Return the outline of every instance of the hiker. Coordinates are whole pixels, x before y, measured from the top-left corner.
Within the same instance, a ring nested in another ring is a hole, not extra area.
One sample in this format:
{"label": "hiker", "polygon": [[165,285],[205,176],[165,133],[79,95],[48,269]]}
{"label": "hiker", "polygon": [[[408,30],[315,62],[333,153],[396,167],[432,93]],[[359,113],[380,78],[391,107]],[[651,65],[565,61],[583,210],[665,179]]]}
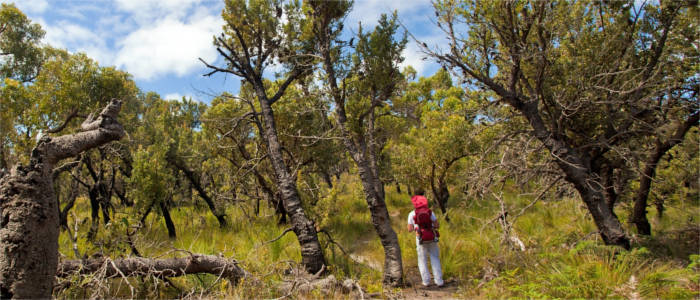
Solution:
{"label": "hiker", "polygon": [[439,226],[436,216],[428,207],[428,201],[424,194],[424,189],[418,188],[415,194],[411,199],[415,209],[408,214],[408,232],[416,232],[416,242],[418,261],[418,265],[422,280],[423,286],[427,287],[430,283],[431,277],[427,261],[429,255],[435,284],[439,287],[443,286],[442,272],[439,257],[438,239],[439,235],[437,229]]}

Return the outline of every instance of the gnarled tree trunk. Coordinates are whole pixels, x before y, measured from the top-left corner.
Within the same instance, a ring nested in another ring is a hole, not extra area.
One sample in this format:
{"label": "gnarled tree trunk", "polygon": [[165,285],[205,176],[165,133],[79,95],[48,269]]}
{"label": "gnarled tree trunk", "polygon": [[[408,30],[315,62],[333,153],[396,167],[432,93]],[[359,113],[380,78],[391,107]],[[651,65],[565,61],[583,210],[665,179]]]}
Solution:
{"label": "gnarled tree trunk", "polygon": [[[697,125],[700,115],[696,112],[688,118],[685,122],[678,124],[672,137],[665,141],[657,140],[653,151],[644,163],[644,168],[640,177],[640,186],[635,196],[635,202],[630,222],[634,223],[639,234],[647,235],[651,235],[651,226],[646,215],[647,201],[651,186],[652,181],[656,173],[656,169],[659,161],[669,150],[682,141],[685,135],[693,126]],[[660,214],[663,209],[660,209]]]}
{"label": "gnarled tree trunk", "polygon": [[[397,236],[392,227],[385,201],[383,184],[378,176],[377,163],[377,153],[373,150],[374,144],[373,135],[361,136],[353,137],[347,127],[348,122],[345,107],[345,97],[338,85],[338,81],[331,56],[331,41],[327,31],[328,22],[320,28],[323,30],[321,45],[321,52],[323,59],[323,66],[329,79],[330,90],[336,106],[337,123],[343,137],[343,144],[357,165],[366,199],[371,215],[372,223],[381,241],[385,254],[383,282],[391,286],[398,286],[403,284],[403,271],[401,251]],[[374,107],[370,108],[369,133],[373,133],[374,117]]]}
{"label": "gnarled tree trunk", "polygon": [[121,107],[121,101],[113,99],[95,120],[91,114],[82,125],[82,132],[52,138],[45,135],[32,151],[29,166],[16,166],[9,175],[0,178],[0,298],[50,298],[52,292],[58,261],[59,214],[52,181],[52,171],[55,164],[60,160],[77,155],[81,152],[121,138],[125,134],[123,128],[115,119]]}
{"label": "gnarled tree trunk", "polygon": [[397,235],[391,226],[391,221],[385,201],[384,194],[376,191],[376,182],[381,181],[374,177],[369,165],[360,155],[353,155],[354,159],[356,157],[361,158],[357,161],[358,169],[366,199],[370,212],[372,224],[379,237],[384,250],[385,255],[383,281],[386,285],[397,286],[403,284],[403,272],[401,251]]}
{"label": "gnarled tree trunk", "polygon": [[326,263],[318,238],[314,222],[307,217],[302,206],[294,177],[291,173],[283,159],[281,148],[282,147],[278,139],[273,110],[268,100],[262,87],[258,87],[257,94],[261,108],[262,115],[264,122],[264,136],[268,149],[270,160],[274,170],[277,182],[285,210],[290,219],[293,230],[297,236],[301,248],[302,264],[309,273],[317,273]]}
{"label": "gnarled tree trunk", "polygon": [[525,103],[516,99],[510,99],[512,105],[526,117],[533,129],[533,133],[537,139],[541,141],[550,152],[559,167],[566,176],[566,180],[574,185],[590,212],[604,242],[609,245],[617,245],[626,249],[630,249],[630,241],[617,217],[608,205],[603,185],[600,181],[600,176],[592,172],[590,158],[568,146],[565,142],[555,137],[546,127],[538,111],[536,102]]}

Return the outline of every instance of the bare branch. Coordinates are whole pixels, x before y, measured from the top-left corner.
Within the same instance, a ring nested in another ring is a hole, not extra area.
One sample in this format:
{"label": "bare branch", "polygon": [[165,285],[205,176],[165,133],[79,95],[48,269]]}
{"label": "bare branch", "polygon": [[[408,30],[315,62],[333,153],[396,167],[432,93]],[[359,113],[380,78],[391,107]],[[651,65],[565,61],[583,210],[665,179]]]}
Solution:
{"label": "bare branch", "polygon": [[47,130],[47,133],[58,133],[64,129],[73,118],[78,117],[85,117],[82,115],[78,114],[78,112],[77,108],[73,110],[72,110],[61,125],[55,128]]}

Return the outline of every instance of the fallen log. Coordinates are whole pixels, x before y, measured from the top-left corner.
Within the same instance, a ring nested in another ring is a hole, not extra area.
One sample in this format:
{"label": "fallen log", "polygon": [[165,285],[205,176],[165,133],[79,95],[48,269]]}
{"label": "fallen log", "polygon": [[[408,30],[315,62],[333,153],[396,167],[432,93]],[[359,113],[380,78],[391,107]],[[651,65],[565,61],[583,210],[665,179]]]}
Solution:
{"label": "fallen log", "polygon": [[112,260],[109,258],[102,258],[79,260],[67,260],[60,263],[57,271],[56,276],[61,277],[66,277],[77,274],[91,274],[100,272],[106,278],[117,277],[144,276],[170,277],[181,276],[190,274],[205,273],[222,277],[227,279],[233,283],[237,283],[241,278],[248,277],[250,274],[238,266],[238,262],[232,259],[211,255],[193,254],[187,257],[177,258],[155,259],[136,257]]}

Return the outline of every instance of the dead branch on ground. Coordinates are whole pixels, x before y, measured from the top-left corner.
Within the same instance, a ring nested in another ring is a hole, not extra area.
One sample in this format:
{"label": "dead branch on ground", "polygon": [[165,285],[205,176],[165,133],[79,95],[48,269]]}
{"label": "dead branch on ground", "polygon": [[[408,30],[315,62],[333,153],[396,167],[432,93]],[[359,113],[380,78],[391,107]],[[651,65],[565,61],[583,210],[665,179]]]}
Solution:
{"label": "dead branch on ground", "polygon": [[249,273],[241,268],[236,260],[218,256],[198,254],[192,254],[186,257],[177,258],[155,259],[136,257],[113,260],[109,258],[101,258],[81,260],[70,260],[62,261],[59,265],[57,273],[57,277],[67,277],[76,274],[83,274],[101,273],[107,278],[139,276],[147,276],[151,275],[163,278],[203,273],[211,274],[225,278],[236,284],[242,278],[250,277]]}

